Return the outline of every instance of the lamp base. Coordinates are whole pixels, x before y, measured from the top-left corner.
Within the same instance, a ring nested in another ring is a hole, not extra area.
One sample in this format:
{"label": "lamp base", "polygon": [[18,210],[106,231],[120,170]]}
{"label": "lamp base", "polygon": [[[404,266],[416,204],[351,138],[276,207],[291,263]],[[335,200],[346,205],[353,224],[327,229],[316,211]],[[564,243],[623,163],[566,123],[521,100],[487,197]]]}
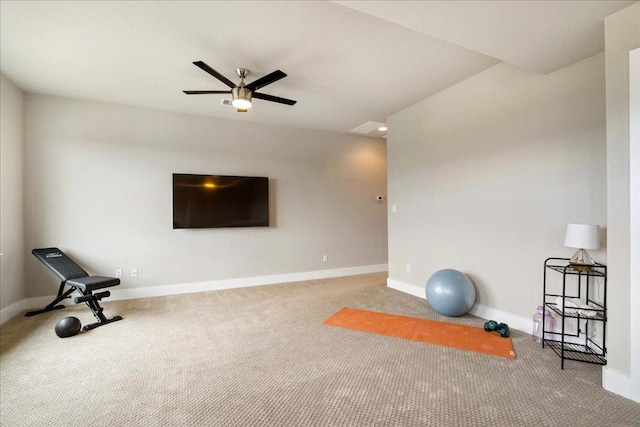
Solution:
{"label": "lamp base", "polygon": [[585,249],[579,249],[572,257],[569,261],[569,263],[575,270],[582,271],[587,271],[591,270],[591,266],[593,266],[597,264],[591,257]]}

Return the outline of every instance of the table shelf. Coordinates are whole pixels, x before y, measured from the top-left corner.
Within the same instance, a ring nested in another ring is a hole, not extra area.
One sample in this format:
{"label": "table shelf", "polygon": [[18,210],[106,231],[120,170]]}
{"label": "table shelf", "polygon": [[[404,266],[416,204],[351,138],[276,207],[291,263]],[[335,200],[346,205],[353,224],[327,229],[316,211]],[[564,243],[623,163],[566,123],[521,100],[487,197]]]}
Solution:
{"label": "table shelf", "polygon": [[[561,358],[561,368],[564,369],[565,360],[571,360],[602,365],[606,365],[606,331],[607,311],[606,302],[607,268],[602,264],[597,264],[586,266],[569,264],[569,258],[548,258],[544,264],[543,297],[543,307],[551,311],[560,321],[560,331],[547,331],[543,315],[542,322],[542,347],[548,346]],[[562,291],[553,293],[549,289],[547,271],[553,271],[562,275]],[[593,281],[599,279],[603,281],[602,293],[603,297],[602,302],[594,301],[591,297]],[[579,298],[587,307],[576,307],[567,303],[568,298]],[[591,336],[589,332],[589,324],[593,329],[594,333],[597,329],[592,322],[600,322],[602,326],[597,336]],[[567,330],[567,320],[575,319],[576,327],[574,333]],[[546,335],[551,335],[556,339],[548,339]],[[576,290],[570,294],[568,287]],[[558,302],[558,298],[562,298],[562,302]]]}

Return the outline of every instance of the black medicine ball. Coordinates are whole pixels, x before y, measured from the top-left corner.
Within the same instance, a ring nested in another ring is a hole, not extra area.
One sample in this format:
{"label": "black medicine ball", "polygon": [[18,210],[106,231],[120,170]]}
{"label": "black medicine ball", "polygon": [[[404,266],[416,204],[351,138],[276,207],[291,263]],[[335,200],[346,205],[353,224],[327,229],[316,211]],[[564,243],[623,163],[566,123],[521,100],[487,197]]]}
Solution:
{"label": "black medicine ball", "polygon": [[65,317],[56,324],[55,328],[55,332],[58,337],[63,338],[70,337],[76,335],[80,331],[81,327],[81,323],[79,319],[75,317]]}

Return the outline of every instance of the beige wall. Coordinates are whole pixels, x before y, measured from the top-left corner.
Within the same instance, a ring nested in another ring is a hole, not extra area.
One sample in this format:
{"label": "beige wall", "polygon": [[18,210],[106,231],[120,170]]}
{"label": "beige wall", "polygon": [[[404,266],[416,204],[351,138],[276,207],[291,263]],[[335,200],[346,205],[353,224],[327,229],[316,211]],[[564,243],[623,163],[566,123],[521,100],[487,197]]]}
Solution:
{"label": "beige wall", "polygon": [[0,253],[0,309],[3,309],[25,298],[24,277],[24,264],[25,260],[24,249],[23,202],[23,160],[24,154],[23,131],[23,93],[4,76],[0,75],[0,97],[1,101],[0,112]]}
{"label": "beige wall", "polygon": [[[632,51],[629,56],[630,84],[630,268],[630,355],[640,355],[640,313],[637,309],[640,305],[640,47]],[[631,383],[630,398],[640,403],[640,357],[631,357],[630,363]]]}
{"label": "beige wall", "polygon": [[[386,207],[375,202],[376,195],[386,195],[386,149],[384,140],[246,123],[30,94],[25,97],[25,118],[26,164],[25,168],[26,248],[56,246],[65,251],[93,274],[114,275],[116,267],[126,269],[122,289],[384,264],[387,260]],[[266,176],[270,178],[272,226],[268,228],[172,230],[172,173],[185,173]],[[26,274],[30,297],[55,293],[55,278],[29,255]],[[139,278],[130,278],[130,268],[139,268]],[[321,261],[324,254],[328,254],[329,262]]]}
{"label": "beige wall", "polygon": [[640,3],[637,3],[610,16],[605,19],[607,135],[607,200],[609,231],[608,236],[609,284],[610,282],[608,336],[610,352],[607,368],[628,375],[630,371],[630,286],[630,222],[629,129],[629,52],[634,49],[640,47]]}
{"label": "beige wall", "polygon": [[[606,184],[604,55],[600,54],[548,75],[540,75],[503,63],[495,66],[390,117],[388,144],[388,206],[396,205],[397,213],[389,212],[389,280],[424,287],[431,274],[440,269],[453,268],[468,273],[478,288],[478,303],[493,309],[530,319],[542,301],[543,262],[548,257],[570,257],[574,251],[563,246],[567,222],[595,223],[606,229]],[[606,262],[606,249],[591,252],[596,260]],[[411,264],[411,273],[405,272],[406,264]]]}

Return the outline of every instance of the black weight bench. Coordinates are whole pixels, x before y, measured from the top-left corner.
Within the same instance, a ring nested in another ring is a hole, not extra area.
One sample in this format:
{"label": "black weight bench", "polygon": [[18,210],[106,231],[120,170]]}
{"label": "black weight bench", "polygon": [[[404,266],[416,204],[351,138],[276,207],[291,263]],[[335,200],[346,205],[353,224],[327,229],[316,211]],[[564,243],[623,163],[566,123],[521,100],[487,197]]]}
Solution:
{"label": "black weight bench", "polygon": [[[91,310],[98,322],[84,326],[82,329],[86,331],[122,319],[121,315],[106,319],[103,313],[103,308],[99,305],[100,300],[110,296],[110,291],[105,291],[93,294],[97,290],[119,285],[120,279],[97,276],[91,276],[70,258],[57,248],[33,249],[32,254],[53,272],[61,281],[57,296],[52,302],[43,309],[26,312],[27,317],[42,313],[64,308],[64,305],[57,304],[70,296],[76,290],[82,295],[73,299],[76,304],[84,302]],[[65,285],[71,288],[65,291]]]}

